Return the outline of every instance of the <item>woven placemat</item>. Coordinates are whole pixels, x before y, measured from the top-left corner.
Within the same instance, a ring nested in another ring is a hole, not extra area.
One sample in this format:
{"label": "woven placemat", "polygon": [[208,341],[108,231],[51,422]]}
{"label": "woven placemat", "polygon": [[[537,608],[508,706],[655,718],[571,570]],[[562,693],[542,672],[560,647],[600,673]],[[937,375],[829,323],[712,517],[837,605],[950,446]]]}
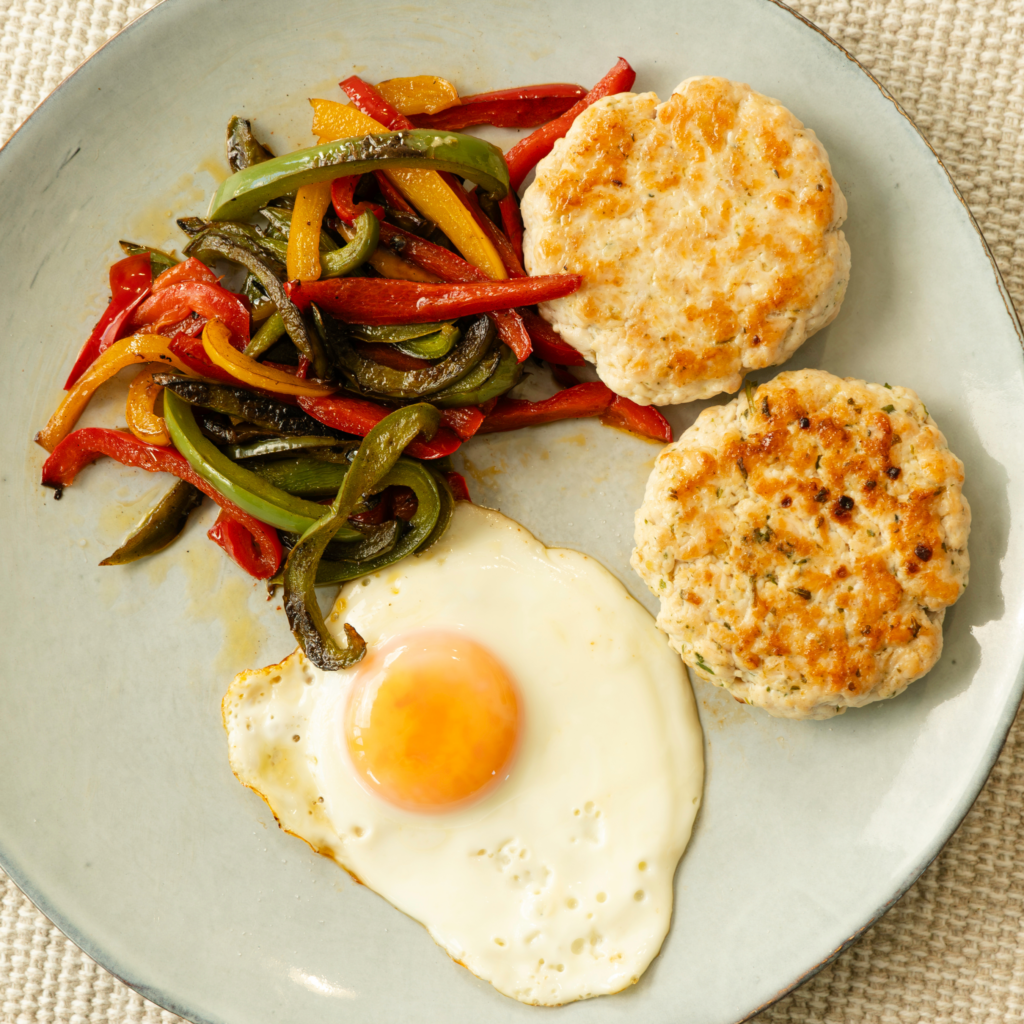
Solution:
{"label": "woven placemat", "polygon": [[[940,856],[895,908],[828,968],[759,1017],[759,1023],[873,1021],[907,1024],[917,1021],[995,1024],[1024,1018],[1024,872],[1015,863],[1015,852],[1024,840],[1024,738],[1019,720],[980,798]],[[825,0],[793,4],[801,13],[848,48],[899,100],[943,159],[985,233],[1018,308],[1024,308],[1024,0]],[[113,979],[52,926],[0,871],[0,1018],[6,1024],[82,1024],[179,1021]],[[155,0],[0,0],[0,142],[4,141],[46,94],[111,35],[154,4]]]}

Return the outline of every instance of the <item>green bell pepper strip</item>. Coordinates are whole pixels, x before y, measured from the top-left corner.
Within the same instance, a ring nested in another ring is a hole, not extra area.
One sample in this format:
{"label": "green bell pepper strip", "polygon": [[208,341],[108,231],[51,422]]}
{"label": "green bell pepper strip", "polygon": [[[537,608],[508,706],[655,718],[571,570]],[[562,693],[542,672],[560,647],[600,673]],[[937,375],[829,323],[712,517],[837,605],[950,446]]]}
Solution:
{"label": "green bell pepper strip", "polygon": [[129,537],[115,552],[99,563],[102,566],[126,564],[165,549],[178,537],[184,528],[191,512],[201,504],[204,496],[200,490],[184,480],[178,480]]}
{"label": "green bell pepper strip", "polygon": [[432,335],[446,328],[454,325],[454,320],[431,323],[391,325],[385,326],[353,325],[347,325],[348,332],[359,340],[378,343],[403,343]]}
{"label": "green bell pepper strip", "polygon": [[447,530],[450,525],[455,506],[455,496],[443,472],[432,469],[427,470],[433,478],[438,488],[439,508],[436,522],[427,537],[417,549],[417,553],[423,553],[439,540]]}
{"label": "green bell pepper strip", "polygon": [[[321,279],[343,276],[361,267],[377,248],[380,236],[380,227],[377,218],[369,211],[354,219],[353,228],[355,233],[350,241],[340,247],[333,242],[325,231],[320,231],[320,251]],[[259,211],[268,221],[277,238],[263,240],[271,244],[282,254],[282,262],[286,261],[287,242],[290,235],[291,211],[273,207],[267,207]]]}
{"label": "green bell pepper strip", "polygon": [[[341,648],[328,631],[315,596],[318,566],[328,544],[338,533],[364,495],[378,489],[382,481],[392,475],[405,447],[421,432],[429,439],[438,429],[440,416],[436,409],[424,402],[394,411],[382,420],[367,434],[355,455],[328,513],[306,530],[288,556],[283,574],[284,606],[292,631],[310,661],[324,671],[335,671],[349,667],[364,656],[366,644],[354,628],[345,623],[347,647]],[[405,553],[406,537],[385,558],[392,559],[398,549]],[[361,568],[360,573],[374,570]]]}
{"label": "green bell pepper strip", "polygon": [[[184,255],[197,257],[207,263],[221,258],[224,254],[216,248],[209,248],[204,244],[207,238],[218,236],[231,240],[268,264],[278,278],[284,278],[285,272],[287,245],[275,239],[267,237],[251,225],[237,222],[208,223],[204,221],[204,227],[198,232],[194,234],[183,250]],[[261,275],[249,271],[266,291]]]}
{"label": "green bell pepper strip", "polygon": [[479,138],[450,132],[440,132],[427,129],[415,129],[395,132],[385,132],[338,140],[281,156],[235,173],[220,185],[210,205],[210,220],[245,219],[255,214],[270,201],[304,185],[377,170],[410,168],[452,172],[472,181],[499,200],[509,192],[508,173],[501,149]]}
{"label": "green bell pepper strip", "polygon": [[479,317],[467,330],[454,350],[440,362],[414,370],[395,370],[360,354],[344,339],[335,346],[336,356],[343,371],[363,392],[387,398],[406,399],[424,397],[448,387],[465,377],[480,360],[489,347],[494,336],[494,329],[488,317]]}
{"label": "green bell pepper strip", "polygon": [[300,436],[319,436],[335,438],[336,433],[297,407],[240,387],[166,373],[156,373],[153,380],[189,404],[211,410],[275,432]]}
{"label": "green bell pepper strip", "polygon": [[120,240],[119,245],[126,255],[135,255],[146,253],[150,254],[150,263],[154,279],[165,270],[181,262],[170,254],[155,248],[141,245],[128,241]]}
{"label": "green bell pepper strip", "polygon": [[266,319],[245,347],[244,353],[252,358],[257,359],[264,354],[286,334],[284,322],[280,312],[275,312]]}
{"label": "green bell pepper strip", "polygon": [[176,225],[187,235],[191,238],[208,226],[208,222],[201,218],[197,217],[176,218]]}
{"label": "green bell pepper strip", "polygon": [[[188,404],[169,389],[164,390],[164,418],[175,447],[197,474],[219,493],[251,516],[273,527],[303,534],[329,512],[323,506],[291,495],[227,458],[201,433]],[[341,524],[336,532],[351,540],[359,539],[360,533]]]}
{"label": "green bell pepper strip", "polygon": [[460,339],[461,332],[457,326],[445,324],[437,333],[406,342],[397,343],[396,348],[405,354],[418,358],[431,360],[440,359],[446,356]]}
{"label": "green bell pepper strip", "polygon": [[255,312],[256,308],[261,306],[269,301],[265,291],[257,278],[251,272],[247,274],[241,293],[249,302]]}
{"label": "green bell pepper strip", "polygon": [[288,455],[304,451],[320,449],[354,451],[358,448],[358,442],[338,440],[332,437],[305,435],[307,436],[263,438],[241,444],[235,444],[224,448],[224,454],[234,461],[264,457],[280,454]]}
{"label": "green bell pepper strip", "polygon": [[299,497],[314,499],[336,494],[348,471],[351,453],[328,450],[318,454],[309,454],[283,458],[277,457],[250,460],[245,467],[271,484]]}
{"label": "green bell pepper strip", "polygon": [[[424,550],[444,533],[450,521],[451,513],[447,510],[446,495],[441,486],[441,478],[417,462],[403,458],[375,489],[379,491],[394,485],[410,487],[417,496],[417,508],[403,536],[388,553],[370,561],[354,564],[322,557],[317,569],[315,586],[335,585],[379,571],[409,555]],[[280,582],[283,576],[280,572],[270,583]],[[329,547],[324,556],[331,554]]]}
{"label": "green bell pepper strip", "polygon": [[252,132],[250,122],[235,115],[228,121],[226,136],[226,145],[228,161],[232,171],[236,172],[269,160],[273,158],[273,154],[258,142]]}
{"label": "green bell pepper strip", "polygon": [[[327,562],[363,563],[389,553],[394,547],[402,533],[403,521],[395,518],[373,526],[364,527],[365,532],[362,540],[350,542],[332,540],[325,550],[325,554],[320,564],[321,569]],[[288,549],[296,544],[300,538],[296,534],[282,534],[282,545]]]}
{"label": "green bell pepper strip", "polygon": [[481,404],[489,400],[503,395],[517,384],[522,374],[522,367],[513,351],[504,345],[498,345],[465,377],[452,386],[430,396],[431,403],[441,408],[454,408]]}
{"label": "green bell pepper strip", "polygon": [[221,256],[242,265],[257,277],[270,299],[277,307],[286,331],[300,353],[308,359],[317,379],[325,379],[328,372],[327,356],[320,342],[307,329],[302,314],[289,298],[283,288],[276,271],[263,257],[253,250],[258,246],[255,242],[245,245],[215,230],[198,235],[184,250],[191,255],[203,254]]}
{"label": "green bell pepper strip", "polygon": [[[321,254],[320,260],[322,270],[321,279],[344,276],[361,267],[376,249],[379,241],[380,226],[377,219],[372,213],[367,211],[360,215],[353,224],[355,234],[345,246]],[[321,231],[321,239],[326,234]]]}

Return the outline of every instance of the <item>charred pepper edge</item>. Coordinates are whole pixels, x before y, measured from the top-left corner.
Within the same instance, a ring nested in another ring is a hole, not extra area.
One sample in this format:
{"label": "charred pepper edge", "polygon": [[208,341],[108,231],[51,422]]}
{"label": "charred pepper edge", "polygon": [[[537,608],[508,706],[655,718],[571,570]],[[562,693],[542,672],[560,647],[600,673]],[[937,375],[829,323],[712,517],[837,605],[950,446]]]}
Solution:
{"label": "charred pepper edge", "polygon": [[437,430],[440,418],[436,409],[424,402],[392,412],[373,428],[363,440],[329,510],[306,530],[288,556],[282,578],[284,587],[284,606],[293,634],[309,660],[323,671],[335,671],[346,668],[359,661],[365,653],[365,642],[349,624],[344,625],[347,647],[341,648],[328,631],[315,596],[318,567],[325,549],[341,528],[364,494],[373,492],[382,479],[388,476],[409,443],[421,432],[429,439]]}
{"label": "charred pepper edge", "polygon": [[148,514],[144,520],[112,554],[99,563],[100,566],[123,565],[163,550],[176,540],[186,526],[190,513],[201,505],[204,495],[200,490],[185,480],[177,480],[170,490]]}

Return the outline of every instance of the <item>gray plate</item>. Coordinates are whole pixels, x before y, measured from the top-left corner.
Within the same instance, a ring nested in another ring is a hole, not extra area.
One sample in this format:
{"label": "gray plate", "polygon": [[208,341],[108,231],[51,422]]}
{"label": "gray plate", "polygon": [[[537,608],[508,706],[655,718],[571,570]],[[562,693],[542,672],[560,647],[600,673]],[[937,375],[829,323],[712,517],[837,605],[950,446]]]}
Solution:
{"label": "gray plate", "polygon": [[[760,0],[621,2],[376,3],[168,0],[105,47],[47,101],[0,154],[4,458],[0,510],[5,533],[0,748],[0,861],[35,903],[92,956],[151,999],[197,1021],[521,1021],[546,1013],[506,999],[449,961],[418,926],[278,829],[265,806],[231,778],[217,704],[234,671],[278,659],[293,647],[281,614],[208,543],[197,523],[169,553],[125,570],[95,567],[166,483],[105,461],[87,470],[59,504],[36,484],[43,454],[28,441],[57,402],[62,377],[105,301],[103,275],[121,237],[180,246],[169,214],[201,213],[223,165],[220,140],[229,114],[250,114],[277,149],[310,143],[305,96],[341,97],[335,82],[355,70],[373,81],[397,74],[444,73],[466,91],[544,80],[596,81],[622,52],[638,67],[638,87],[665,94],[695,72],[728,75],[780,99],[820,134],[849,203],[853,277],[842,315],[789,363],[916,388],[964,462],[973,516],[971,587],[946,619],[946,651],[938,668],[900,698],[823,723],[785,723],[751,711],[698,684],[709,761],[705,805],[678,875],[675,921],[661,957],[631,991],[554,1011],[570,1021],[729,1022],[742,1017],[801,979],[885,909],[931,860],[972,803],[998,752],[1021,695],[1024,476],[1018,454],[1024,430],[1024,365],[1016,323],[989,254],[944,170],[901,111],[845,53],[780,6]],[[569,423],[467,445],[474,494],[524,522],[547,542],[595,554],[651,606],[627,565],[632,519],[656,447],[590,423]],[[124,423],[115,385],[89,415],[95,422]],[[697,407],[674,410],[677,428],[693,421]]]}

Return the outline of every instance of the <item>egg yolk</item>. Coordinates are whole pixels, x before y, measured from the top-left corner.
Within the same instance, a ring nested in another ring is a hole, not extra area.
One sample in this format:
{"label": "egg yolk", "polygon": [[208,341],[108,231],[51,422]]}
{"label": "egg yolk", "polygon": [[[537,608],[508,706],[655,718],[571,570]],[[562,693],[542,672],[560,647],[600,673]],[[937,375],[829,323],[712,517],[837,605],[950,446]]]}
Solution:
{"label": "egg yolk", "polygon": [[348,751],[355,767],[371,790],[396,806],[427,812],[446,810],[482,795],[505,777],[516,747],[520,718],[517,688],[500,662],[481,645],[459,634],[433,632],[399,636],[369,654],[359,666],[346,711],[345,729]]}

